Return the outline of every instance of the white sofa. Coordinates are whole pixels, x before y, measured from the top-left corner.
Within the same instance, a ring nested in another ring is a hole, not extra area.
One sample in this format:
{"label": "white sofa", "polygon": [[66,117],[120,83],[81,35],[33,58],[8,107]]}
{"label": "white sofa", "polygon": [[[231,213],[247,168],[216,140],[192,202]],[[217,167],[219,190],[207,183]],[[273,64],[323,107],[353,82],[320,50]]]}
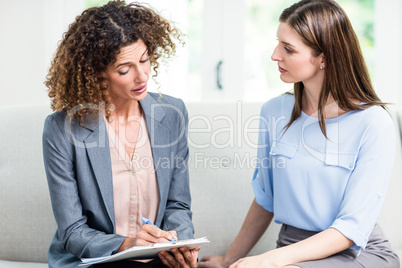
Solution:
{"label": "white sofa", "polygon": [[[239,229],[253,199],[251,180],[254,169],[256,151],[258,120],[261,103],[244,103],[240,102],[222,103],[203,103],[187,103],[190,122],[189,134],[190,156],[190,176],[192,199],[193,220],[197,237],[208,236],[211,243],[203,247],[199,257],[212,254],[224,254]],[[51,208],[46,179],[43,166],[41,138],[44,120],[47,114],[52,113],[47,105],[0,107],[0,150],[0,267],[47,267],[47,250],[56,228]],[[402,255],[402,157],[400,140],[398,138],[397,155],[391,183],[379,221],[394,248]],[[249,254],[257,254],[275,247],[276,237],[279,225],[273,224]],[[397,134],[399,138],[399,125],[394,111]]]}

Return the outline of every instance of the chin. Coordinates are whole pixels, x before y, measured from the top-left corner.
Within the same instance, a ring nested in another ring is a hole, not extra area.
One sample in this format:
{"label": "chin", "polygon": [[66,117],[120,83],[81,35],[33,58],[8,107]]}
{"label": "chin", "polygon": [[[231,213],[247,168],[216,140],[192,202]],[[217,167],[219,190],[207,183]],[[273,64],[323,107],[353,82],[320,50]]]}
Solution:
{"label": "chin", "polygon": [[282,76],[281,74],[280,79],[285,83],[296,83],[298,82],[291,79],[282,77]]}
{"label": "chin", "polygon": [[147,91],[144,91],[144,92],[135,96],[134,95],[134,99],[137,101],[140,101],[144,99],[147,95]]}
{"label": "chin", "polygon": [[142,100],[147,96],[147,91],[144,92],[139,96],[141,101]]}

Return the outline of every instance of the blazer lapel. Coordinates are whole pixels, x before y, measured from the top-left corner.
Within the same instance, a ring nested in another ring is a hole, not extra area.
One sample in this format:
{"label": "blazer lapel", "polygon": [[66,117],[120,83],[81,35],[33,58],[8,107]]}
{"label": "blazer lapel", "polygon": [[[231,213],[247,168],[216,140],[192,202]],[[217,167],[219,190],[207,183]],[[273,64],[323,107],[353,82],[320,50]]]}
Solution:
{"label": "blazer lapel", "polygon": [[160,200],[157,218],[155,222],[156,226],[160,226],[163,218],[166,202],[168,198],[169,186],[169,171],[174,162],[170,154],[171,150],[170,146],[171,140],[169,128],[162,124],[162,120],[166,114],[164,108],[167,104],[160,103],[149,94],[140,103],[145,115],[151,146],[157,178],[160,196]]}
{"label": "blazer lapel", "polygon": [[115,220],[114,209],[113,190],[113,186],[109,142],[105,123],[102,114],[100,114],[98,124],[90,123],[81,126],[86,128],[92,132],[84,141],[91,165],[94,174],[107,212],[113,227],[113,231],[115,231]]}

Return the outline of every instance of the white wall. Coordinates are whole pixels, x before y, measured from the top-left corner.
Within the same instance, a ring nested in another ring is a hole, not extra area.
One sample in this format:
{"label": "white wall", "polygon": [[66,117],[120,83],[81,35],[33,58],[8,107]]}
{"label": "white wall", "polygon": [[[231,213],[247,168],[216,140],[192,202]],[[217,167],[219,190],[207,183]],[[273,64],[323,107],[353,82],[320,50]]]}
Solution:
{"label": "white wall", "polygon": [[79,14],[83,9],[83,1],[79,0],[17,0],[2,0],[0,3],[0,39],[0,106],[41,103],[49,102],[46,89],[43,83],[53,54],[56,48],[57,43],[61,38],[63,32],[67,30],[68,23],[72,22],[75,15]]}
{"label": "white wall", "polygon": [[375,47],[376,51],[375,64],[375,87],[378,94],[383,101],[399,104],[402,104],[402,0],[375,0]]}
{"label": "white wall", "polygon": [[13,1],[9,0],[0,2],[0,34],[1,38],[0,51],[0,73],[1,89],[0,106],[32,102],[42,102],[46,100],[45,88],[42,84],[45,76],[45,52],[43,48],[45,32],[44,31],[44,10],[42,1]]}
{"label": "white wall", "polygon": [[[43,82],[57,43],[61,38],[67,27],[83,9],[84,0],[0,0],[0,9],[0,106],[34,103],[41,103],[48,102],[47,92]],[[375,84],[376,89],[381,98],[385,101],[402,104],[402,0],[376,0],[376,16],[375,29],[376,55]],[[224,81],[227,87],[234,81]],[[214,78],[207,81],[215,81]]]}

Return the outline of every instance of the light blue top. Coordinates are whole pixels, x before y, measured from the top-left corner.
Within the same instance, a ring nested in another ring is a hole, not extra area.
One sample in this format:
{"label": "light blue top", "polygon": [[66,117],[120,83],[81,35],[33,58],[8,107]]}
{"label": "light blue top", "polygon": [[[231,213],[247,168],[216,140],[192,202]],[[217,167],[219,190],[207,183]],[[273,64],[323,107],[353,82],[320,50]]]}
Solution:
{"label": "light blue top", "polygon": [[390,115],[380,105],[359,111],[352,111],[326,121],[327,140],[322,133],[316,118],[303,113],[289,128],[283,135],[284,127],[289,121],[294,103],[294,95],[286,94],[275,98],[264,104],[261,111],[258,157],[259,161],[252,181],[257,203],[274,214],[274,222],[287,224],[302,229],[312,231],[322,231],[331,227],[336,229],[354,242],[354,248],[364,249],[378,217],[385,195],[394,162],[395,146],[395,129]]}

